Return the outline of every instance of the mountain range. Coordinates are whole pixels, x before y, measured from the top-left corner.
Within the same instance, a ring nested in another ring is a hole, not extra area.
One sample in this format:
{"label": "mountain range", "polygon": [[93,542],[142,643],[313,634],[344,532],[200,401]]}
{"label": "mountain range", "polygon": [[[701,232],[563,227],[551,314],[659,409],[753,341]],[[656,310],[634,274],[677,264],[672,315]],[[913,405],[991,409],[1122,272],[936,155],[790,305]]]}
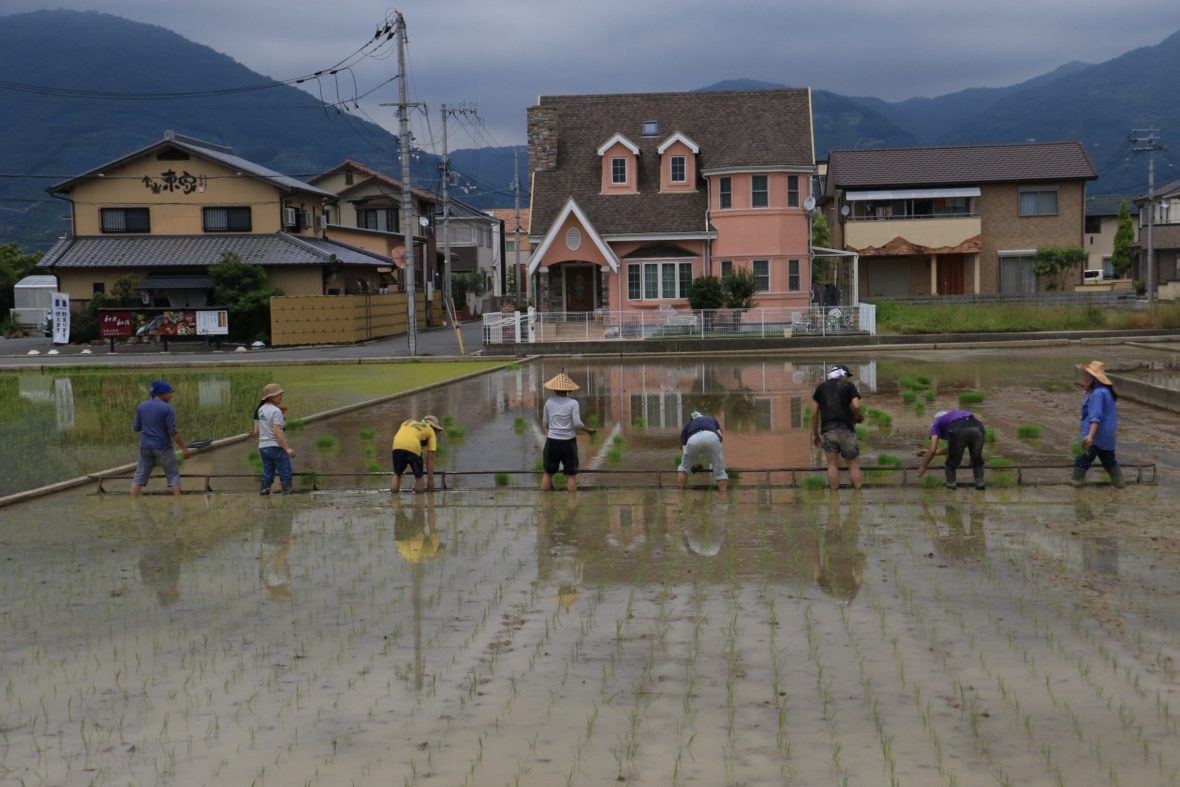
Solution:
{"label": "mountain range", "polygon": [[[231,146],[239,155],[295,177],[307,178],[349,158],[396,176],[399,172],[396,138],[350,103],[326,103],[294,86],[197,97],[126,100],[98,97],[92,93],[185,93],[256,85],[269,80],[229,57],[163,28],[96,12],[42,11],[0,17],[0,73],[12,81],[0,85],[0,241],[43,250],[67,229],[64,204],[47,196],[44,188],[160,139],[165,128]],[[1082,140],[1101,176],[1089,193],[1139,193],[1146,190],[1145,160],[1131,155],[1126,139],[1133,127],[1161,128],[1161,139],[1180,135],[1180,109],[1169,74],[1180,73],[1180,32],[1154,46],[1138,49],[1100,64],[1072,62],[1020,84],[999,88],[973,88],[935,97],[892,102],[814,89],[813,106],[817,157],[839,148],[951,145],[1070,139]],[[451,168],[462,174],[457,197],[480,208],[511,206],[512,147],[454,150]],[[420,151],[411,166],[413,184],[430,189],[439,188],[438,158]],[[732,80],[712,84],[703,90],[768,89],[783,85],[751,80]],[[1173,181],[1180,173],[1166,153],[1157,160],[1157,182]],[[84,97],[64,96],[57,90],[30,92],[18,84],[90,92]],[[527,189],[527,161],[521,156],[521,184]]]}

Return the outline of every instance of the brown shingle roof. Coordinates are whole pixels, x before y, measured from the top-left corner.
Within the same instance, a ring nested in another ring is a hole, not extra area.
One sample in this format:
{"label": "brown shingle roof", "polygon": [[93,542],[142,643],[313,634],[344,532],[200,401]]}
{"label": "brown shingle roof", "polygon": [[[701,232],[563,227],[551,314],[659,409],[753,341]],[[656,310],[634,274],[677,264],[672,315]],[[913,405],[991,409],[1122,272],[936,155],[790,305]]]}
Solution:
{"label": "brown shingle roof", "polygon": [[827,190],[930,185],[970,185],[1005,182],[1078,180],[1096,179],[1097,175],[1082,145],[1075,141],[1062,142],[915,148],[848,150],[831,150]]}
{"label": "brown shingle roof", "polygon": [[[808,89],[566,96],[542,96],[534,109],[556,113],[557,169],[534,172],[531,206],[531,233],[544,233],[572,195],[602,233],[704,232],[707,196],[702,178],[697,192],[660,194],[658,145],[678,131],[699,144],[698,170],[756,167],[814,167],[810,93]],[[601,161],[596,149],[617,132],[639,146],[638,195],[601,195]],[[659,134],[646,137],[642,134],[644,121],[657,121]]]}

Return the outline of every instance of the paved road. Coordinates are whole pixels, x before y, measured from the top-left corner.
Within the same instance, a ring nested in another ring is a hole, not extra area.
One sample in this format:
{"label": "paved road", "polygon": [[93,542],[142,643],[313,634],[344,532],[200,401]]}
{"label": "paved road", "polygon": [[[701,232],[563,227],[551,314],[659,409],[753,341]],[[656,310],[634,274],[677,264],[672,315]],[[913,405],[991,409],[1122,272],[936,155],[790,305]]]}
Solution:
{"label": "paved road", "polygon": [[[112,355],[105,347],[92,347],[93,355],[79,355],[83,347],[71,345],[57,348],[61,354],[56,356],[45,355],[53,346],[48,339],[39,337],[12,339],[0,338],[0,366],[9,367],[120,363],[183,363],[197,361],[203,362],[229,360],[268,363],[279,361],[360,358],[396,358],[409,356],[408,337],[401,336],[359,344],[257,350],[241,353],[226,350],[218,351],[203,345],[171,344],[169,353],[164,353],[154,346],[122,346]],[[417,356],[459,356],[459,346],[452,329],[444,327],[421,331],[417,337]],[[466,355],[482,353],[482,322],[472,321],[460,325]],[[33,348],[42,354],[33,356],[26,355]]]}

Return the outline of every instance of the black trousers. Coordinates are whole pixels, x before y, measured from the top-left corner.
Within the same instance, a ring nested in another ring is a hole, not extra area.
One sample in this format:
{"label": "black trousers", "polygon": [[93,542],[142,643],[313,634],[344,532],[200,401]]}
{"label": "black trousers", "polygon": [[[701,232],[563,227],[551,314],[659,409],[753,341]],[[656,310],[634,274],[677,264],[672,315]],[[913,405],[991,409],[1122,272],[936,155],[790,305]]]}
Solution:
{"label": "black trousers", "polygon": [[984,425],[973,417],[965,417],[952,422],[948,427],[947,434],[948,445],[945,472],[947,484],[954,484],[956,480],[956,469],[960,464],[965,451],[969,452],[974,480],[978,484],[982,483],[984,472],[983,446],[985,439]]}

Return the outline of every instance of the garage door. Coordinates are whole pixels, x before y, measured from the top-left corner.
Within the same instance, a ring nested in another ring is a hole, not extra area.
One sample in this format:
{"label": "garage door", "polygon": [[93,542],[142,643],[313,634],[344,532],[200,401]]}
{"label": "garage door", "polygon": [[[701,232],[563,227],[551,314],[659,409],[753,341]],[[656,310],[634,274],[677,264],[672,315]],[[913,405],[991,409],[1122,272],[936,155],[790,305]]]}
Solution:
{"label": "garage door", "polygon": [[862,274],[868,272],[868,296],[905,296],[910,295],[910,259],[891,259],[875,260],[865,266],[865,258],[861,258]]}

